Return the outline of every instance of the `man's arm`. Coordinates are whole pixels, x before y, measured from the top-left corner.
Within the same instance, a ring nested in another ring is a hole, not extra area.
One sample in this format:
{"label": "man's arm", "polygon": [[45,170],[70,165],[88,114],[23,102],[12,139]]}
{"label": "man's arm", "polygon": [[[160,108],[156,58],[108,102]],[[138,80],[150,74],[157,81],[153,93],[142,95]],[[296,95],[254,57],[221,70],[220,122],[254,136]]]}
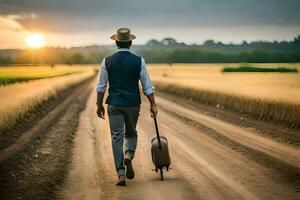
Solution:
{"label": "man's arm", "polygon": [[143,58],[140,59],[142,59],[141,66],[140,78],[143,88],[143,92],[145,96],[147,96],[148,99],[150,104],[150,109],[151,117],[156,117],[158,112],[155,101],[154,88],[147,70],[145,62]]}
{"label": "man's arm", "polygon": [[106,93],[101,92],[97,92],[97,104],[96,102],[97,106],[97,113],[98,117],[103,118],[101,119],[105,119],[105,110],[103,105],[103,101],[104,95]]}
{"label": "man's arm", "polygon": [[106,93],[102,92],[97,92],[97,103],[95,104],[99,105],[103,105],[104,94]]}
{"label": "man's arm", "polygon": [[150,105],[150,109],[151,117],[154,117],[152,118],[156,117],[158,112],[155,101],[155,97],[154,93],[152,93],[146,97],[148,98]]}
{"label": "man's arm", "polygon": [[105,117],[105,110],[103,104],[103,100],[106,89],[108,79],[108,75],[107,70],[105,64],[105,60],[104,58],[101,64],[101,67],[100,72],[99,81],[96,88],[97,92],[97,113],[98,117],[102,118],[103,120]]}

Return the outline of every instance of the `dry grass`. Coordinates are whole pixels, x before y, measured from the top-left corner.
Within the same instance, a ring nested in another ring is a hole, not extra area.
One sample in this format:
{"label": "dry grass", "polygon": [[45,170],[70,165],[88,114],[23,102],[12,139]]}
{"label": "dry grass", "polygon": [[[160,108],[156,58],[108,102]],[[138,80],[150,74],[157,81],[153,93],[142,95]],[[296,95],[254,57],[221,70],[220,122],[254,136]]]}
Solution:
{"label": "dry grass", "polygon": [[[245,113],[256,118],[261,119],[270,120],[274,122],[283,123],[293,127],[300,127],[300,74],[256,73],[240,73],[228,74],[220,72],[225,65],[221,64],[176,64],[171,66],[167,65],[150,65],[149,70],[154,81],[157,89],[170,94],[177,95],[200,102],[216,106],[224,107],[238,112]],[[282,66],[299,68],[300,65],[282,64],[256,64],[253,66],[276,67]]]}
{"label": "dry grass", "polygon": [[67,76],[63,76],[52,78],[48,78],[32,81],[14,84],[0,87],[0,97],[1,95],[0,104],[0,130],[6,130],[15,125],[22,117],[26,117],[26,114],[34,110],[37,106],[46,101],[50,98],[54,97],[61,91],[86,79],[90,77],[94,74],[94,70],[91,68],[89,68],[84,71],[85,72],[73,74]]}

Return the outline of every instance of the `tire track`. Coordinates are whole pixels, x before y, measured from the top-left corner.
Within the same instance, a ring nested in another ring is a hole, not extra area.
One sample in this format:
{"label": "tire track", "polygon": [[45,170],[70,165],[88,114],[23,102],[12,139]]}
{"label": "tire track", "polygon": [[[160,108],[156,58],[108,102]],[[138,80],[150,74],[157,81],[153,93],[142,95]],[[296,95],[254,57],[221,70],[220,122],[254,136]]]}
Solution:
{"label": "tire track", "polygon": [[[224,122],[224,130],[220,120],[198,113],[163,99],[161,102],[160,107],[167,112],[189,124],[201,130],[206,134],[223,144],[229,146],[249,158],[265,166],[274,168],[281,173],[280,179],[294,184],[298,191],[300,187],[300,169],[298,163],[300,160],[300,155],[298,158],[299,151],[297,148],[276,142],[272,140],[255,134],[236,126]],[[218,123],[216,126],[214,123],[215,119]],[[257,140],[258,146],[254,145]],[[192,113],[192,115],[188,115],[187,113]],[[276,148],[278,144],[279,149]],[[281,151],[282,151],[286,154],[284,155]],[[263,146],[263,148],[259,147]]]}
{"label": "tire track", "polygon": [[[181,171],[183,175],[192,178],[194,175],[198,181],[194,184],[197,189],[202,182],[209,183],[204,187],[209,191],[208,194],[214,194],[214,198],[206,198],[210,199],[284,199],[288,197],[288,199],[298,199],[297,188],[290,184],[275,177],[281,176],[277,171],[264,167],[254,161],[248,159],[242,154],[216,141],[212,138],[204,134],[202,130],[192,126],[162,110],[160,110],[159,116],[161,123],[161,132],[165,134],[168,138],[173,151],[171,152],[174,158],[186,160],[188,167],[184,169],[175,169]],[[184,171],[189,168],[190,169],[196,166],[193,171],[189,174]],[[201,179],[199,173],[205,176]],[[189,182],[194,182],[191,178]]]}

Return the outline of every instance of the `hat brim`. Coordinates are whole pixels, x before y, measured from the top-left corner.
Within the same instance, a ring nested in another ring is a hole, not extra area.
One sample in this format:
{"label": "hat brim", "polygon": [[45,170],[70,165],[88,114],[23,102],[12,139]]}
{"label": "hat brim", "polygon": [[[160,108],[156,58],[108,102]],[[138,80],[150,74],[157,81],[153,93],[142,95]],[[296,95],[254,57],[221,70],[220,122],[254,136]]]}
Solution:
{"label": "hat brim", "polygon": [[136,37],[135,35],[130,34],[130,37],[128,39],[124,40],[119,39],[117,38],[117,34],[115,34],[110,37],[112,40],[113,40],[121,42],[126,42],[134,40]]}

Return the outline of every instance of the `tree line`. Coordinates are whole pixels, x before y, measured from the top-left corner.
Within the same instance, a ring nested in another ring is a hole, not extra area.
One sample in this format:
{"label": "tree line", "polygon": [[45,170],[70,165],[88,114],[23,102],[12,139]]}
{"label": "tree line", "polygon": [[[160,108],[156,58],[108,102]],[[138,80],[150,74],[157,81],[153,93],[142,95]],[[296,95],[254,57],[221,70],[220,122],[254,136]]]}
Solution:
{"label": "tree line", "polygon": [[[206,41],[201,45],[187,45],[184,43],[180,43],[172,38],[166,38],[160,41],[152,39],[145,45],[133,45],[132,50],[139,55],[143,56],[148,63],[212,63],[221,62],[225,63],[244,62],[255,62],[259,63],[278,62],[300,62],[300,35],[290,42],[284,41],[265,42],[261,41],[248,43],[244,42],[240,44],[225,44],[211,40]],[[67,64],[71,65],[76,64],[93,64],[100,63],[103,58],[113,53],[117,49],[113,46],[98,46],[66,48],[46,48],[34,50],[30,49],[18,50],[0,50],[0,64],[4,65],[11,64]]]}

